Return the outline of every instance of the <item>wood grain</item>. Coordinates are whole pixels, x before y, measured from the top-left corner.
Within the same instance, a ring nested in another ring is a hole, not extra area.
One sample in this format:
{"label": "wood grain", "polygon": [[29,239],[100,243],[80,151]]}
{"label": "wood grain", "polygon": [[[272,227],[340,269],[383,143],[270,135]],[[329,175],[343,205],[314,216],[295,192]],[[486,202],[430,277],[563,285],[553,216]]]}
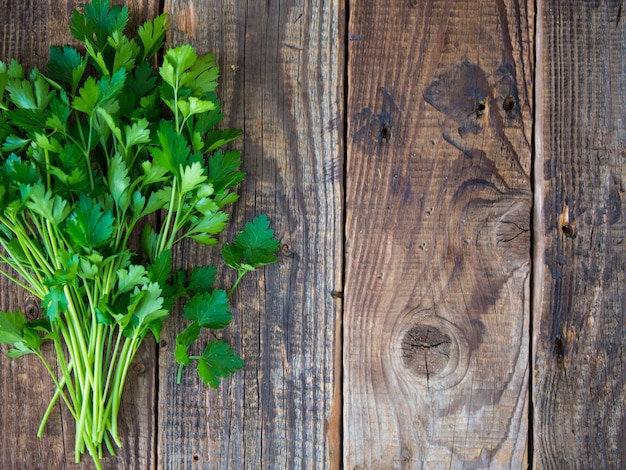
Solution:
{"label": "wood grain", "polygon": [[344,469],[436,468],[524,468],[527,462],[530,303],[529,299],[531,187],[530,183],[533,86],[533,2],[501,1],[440,1],[415,0],[399,2],[351,2],[348,37],[348,134],[345,314],[344,321]]}
{"label": "wood grain", "polygon": [[[281,242],[281,261],[245,279],[234,298],[234,322],[224,334],[246,361],[246,368],[213,392],[200,384],[191,369],[178,387],[175,383],[176,366],[171,355],[176,333],[183,323],[173,320],[164,331],[159,364],[158,445],[159,469],[225,469],[338,468],[340,457],[339,431],[341,411],[340,376],[341,276],[342,272],[343,132],[343,2],[253,1],[191,2],[170,0],[164,4],[172,19],[171,45],[190,41],[201,53],[216,52],[222,72],[218,93],[224,105],[225,126],[243,129],[244,137],[236,144],[242,152],[247,179],[241,190],[241,199],[232,215],[233,227],[239,229],[257,213],[267,213]],[[210,262],[215,259],[210,253],[189,246],[177,255],[177,262],[186,265]]]}
{"label": "wood grain", "polygon": [[[63,406],[58,405],[50,418],[42,439],[38,439],[36,435],[41,418],[54,392],[54,384],[38,360],[29,356],[12,360],[5,357],[6,347],[0,345],[0,430],[0,468],[22,470],[58,468],[77,470],[95,468],[89,455],[84,455],[80,465],[74,464],[74,426],[72,417]],[[44,68],[47,61],[49,45],[69,44],[72,40],[69,31],[69,22],[73,9],[83,3],[75,1],[26,1],[0,0],[0,60],[6,61],[15,58],[27,69],[34,67]],[[155,467],[155,418],[154,414],[156,366],[154,342],[148,342],[140,349],[128,376],[120,413],[120,435],[124,444],[118,456],[104,459],[103,464],[104,469],[149,469]],[[0,281],[0,309],[12,311],[18,309],[34,319],[40,312],[39,303],[2,277]],[[133,19],[129,28],[136,28],[139,23],[158,14],[158,1],[134,0],[125,2]],[[47,358],[54,363],[54,351],[48,347]]]}
{"label": "wood grain", "polygon": [[543,64],[539,77],[544,90],[539,112],[543,117],[542,127],[538,128],[540,159],[537,163],[543,172],[538,193],[544,195],[541,234],[545,239],[545,253],[538,253],[537,264],[544,272],[536,280],[538,306],[534,321],[534,359],[535,463],[537,468],[554,469],[626,468],[626,339],[624,287],[626,252],[624,241],[626,225],[622,203],[626,178],[625,114],[626,104],[626,62],[624,58],[626,34],[621,1],[597,2],[574,1],[570,2],[543,1],[539,13],[543,28],[541,53]]}
{"label": "wood grain", "polygon": [[[184,322],[173,317],[166,325],[159,347],[149,341],[140,351],[129,378],[120,419],[124,446],[119,456],[103,461],[106,469],[346,468],[351,469],[432,468],[626,468],[626,329],[624,325],[625,235],[626,119],[626,28],[622,0],[537,3],[514,0],[406,0],[394,2],[350,2],[347,19],[344,2],[167,0],[163,5],[173,19],[169,45],[190,42],[201,52],[216,52],[222,72],[219,91],[228,127],[243,128],[245,137],[233,145],[241,150],[247,175],[227,238],[257,213],[267,212],[281,241],[281,262],[246,278],[234,298],[234,323],[222,334],[246,360],[246,368],[215,391],[204,387],[190,369],[176,386],[173,341]],[[0,346],[0,469],[94,468],[87,455],[79,465],[73,464],[73,421],[61,405],[54,410],[42,440],[35,438],[40,419],[54,387],[36,358],[7,359]],[[77,1],[0,1],[0,60],[15,58],[28,67],[45,65],[49,45],[69,42],[68,20]],[[40,307],[32,297],[0,278],[0,308],[38,316]],[[188,244],[176,253],[176,264],[186,267],[218,261],[215,252]],[[126,0],[136,24],[159,13],[158,0]],[[532,313],[530,289],[531,209],[534,194]]]}

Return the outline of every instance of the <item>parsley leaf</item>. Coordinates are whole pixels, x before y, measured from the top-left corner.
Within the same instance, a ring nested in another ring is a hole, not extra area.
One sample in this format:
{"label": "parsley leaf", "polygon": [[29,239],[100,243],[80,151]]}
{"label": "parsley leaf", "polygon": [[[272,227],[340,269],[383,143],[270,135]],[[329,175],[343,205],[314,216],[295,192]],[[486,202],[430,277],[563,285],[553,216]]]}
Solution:
{"label": "parsley leaf", "polygon": [[[175,358],[180,365],[189,365],[191,362],[188,353],[188,349],[191,344],[196,341],[200,333],[201,329],[200,325],[194,321],[187,328],[177,335],[176,340]],[[180,378],[177,382],[180,383]]]}
{"label": "parsley leaf", "polygon": [[252,222],[246,223],[244,230],[237,235],[233,244],[225,244],[222,251],[223,258],[226,265],[237,270],[253,270],[258,267],[272,263],[277,260],[276,253],[279,247],[279,242],[274,236],[274,231],[269,228],[269,221],[265,215],[261,215],[254,218]]}
{"label": "parsley leaf", "polygon": [[155,18],[154,20],[145,22],[138,30],[138,35],[142,43],[143,49],[143,60],[149,60],[163,45],[165,41],[165,35],[169,22],[167,13],[163,13]]}
{"label": "parsley leaf", "polygon": [[156,163],[179,177],[180,169],[186,162],[190,154],[190,147],[184,137],[176,132],[171,121],[163,121],[161,124],[157,133],[160,146],[155,146],[150,148],[150,152]]}
{"label": "parsley leaf", "polygon": [[191,191],[195,189],[202,183],[207,179],[204,168],[200,163],[196,161],[189,166],[184,167],[181,172],[181,185],[180,192],[184,194]]}
{"label": "parsley leaf", "polygon": [[204,382],[213,388],[217,388],[220,382],[220,378],[228,377],[238,370],[242,368],[244,364],[242,359],[230,348],[228,344],[222,341],[214,341],[208,343],[202,355],[199,359],[197,366],[198,373]]}
{"label": "parsley leaf", "polygon": [[12,345],[17,342],[22,341],[23,337],[22,331],[25,323],[25,319],[22,313],[17,311],[12,313],[0,311],[0,343]]}
{"label": "parsley leaf", "polygon": [[199,267],[195,267],[192,271],[191,278],[188,286],[188,290],[195,293],[206,293],[211,291],[216,278],[217,270],[215,266],[203,266]]}
{"label": "parsley leaf", "polygon": [[118,207],[123,210],[127,209],[130,204],[130,196],[128,191],[130,186],[130,178],[128,175],[128,169],[122,155],[118,153],[114,155],[110,161],[108,171],[108,185],[113,199]]}
{"label": "parsley leaf", "polygon": [[47,69],[51,77],[66,84],[70,85],[69,90],[74,93],[86,69],[87,63],[75,48],[71,46],[67,46],[61,47],[53,45],[50,49],[50,57],[47,65]]}
{"label": "parsley leaf", "polygon": [[100,93],[95,77],[89,77],[79,91],[80,97],[75,98],[72,104],[73,108],[86,114],[91,116],[93,113],[99,101]]}
{"label": "parsley leaf", "polygon": [[131,325],[138,328],[156,320],[159,320],[168,314],[168,311],[162,308],[164,300],[161,295],[162,291],[158,283],[150,283],[142,285],[141,290],[138,285],[133,292],[127,313],[132,314]]}
{"label": "parsley leaf", "polygon": [[98,249],[104,246],[109,242],[113,232],[115,219],[110,211],[103,211],[100,205],[87,196],[82,194],[77,204],[76,208],[68,218],[66,224],[66,231],[73,246],[78,249],[90,252],[94,249]]}
{"label": "parsley leaf", "polygon": [[147,271],[143,265],[131,265],[127,268],[121,269],[117,271],[118,284],[117,295],[133,290],[137,285],[145,285],[149,283],[149,280],[147,276]]}
{"label": "parsley leaf", "polygon": [[49,322],[43,319],[26,322],[23,314],[17,311],[12,313],[0,311],[0,343],[8,344],[14,347],[7,352],[7,357],[16,358],[39,351],[42,343],[45,339],[40,337],[39,331],[50,334],[50,326]]}
{"label": "parsley leaf", "polygon": [[9,93],[9,100],[19,108],[22,109],[37,109],[37,104],[35,98],[33,86],[31,82],[27,80],[13,80],[8,82],[6,89]]}
{"label": "parsley leaf", "polygon": [[229,151],[224,153],[220,150],[211,155],[209,159],[209,173],[208,177],[216,192],[218,192],[237,185],[245,177],[245,173],[238,170],[241,165],[240,155],[238,151]]}
{"label": "parsley leaf", "polygon": [[55,321],[59,315],[67,309],[69,303],[62,288],[56,286],[52,286],[42,301],[42,307],[46,310],[46,315],[51,322]]}
{"label": "parsley leaf", "polygon": [[224,290],[215,290],[210,293],[206,292],[201,294],[196,295],[186,303],[183,314],[185,318],[199,323],[202,327],[214,329],[221,329],[228,325],[232,317],[227,294]]}
{"label": "parsley leaf", "polygon": [[112,6],[111,8],[109,0],[94,0],[84,6],[84,15],[75,9],[71,22],[70,31],[76,39],[82,42],[95,39],[98,47],[101,48],[106,44],[108,34],[116,30],[123,30],[128,22],[128,7]]}

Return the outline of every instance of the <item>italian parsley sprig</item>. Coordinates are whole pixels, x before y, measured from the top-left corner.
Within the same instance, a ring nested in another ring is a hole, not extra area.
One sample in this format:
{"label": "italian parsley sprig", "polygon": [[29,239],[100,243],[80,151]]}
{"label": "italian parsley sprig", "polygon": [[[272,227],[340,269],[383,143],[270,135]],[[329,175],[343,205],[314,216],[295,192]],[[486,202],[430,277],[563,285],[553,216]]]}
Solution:
{"label": "italian parsley sprig", "polygon": [[[11,345],[7,355],[14,358],[29,354],[38,356],[57,386],[40,428],[40,436],[54,404],[62,399],[76,421],[75,460],[88,450],[99,469],[104,446],[113,455],[115,445],[120,446],[118,419],[122,393],[130,365],[143,339],[151,334],[158,342],[162,324],[180,298],[183,302],[183,316],[191,322],[176,338],[175,357],[179,364],[178,383],[185,367],[195,361],[199,377],[213,388],[244,365],[241,359],[223,340],[210,340],[200,356],[189,352],[203,329],[219,330],[231,323],[230,295],[245,274],[275,261],[278,243],[264,214],[247,223],[232,244],[224,244],[221,251],[224,263],[238,273],[230,291],[215,286],[217,269],[213,266],[199,266],[188,272],[172,270],[172,248],[187,238],[204,245],[215,245],[229,218],[225,208],[239,199],[234,190],[244,177],[238,151],[220,149],[241,134],[237,131],[216,128],[223,117],[215,91],[219,73],[213,54],[200,55],[188,44],[166,50],[156,71],[154,65],[163,46],[169,21],[165,13],[139,27],[136,39],[127,37],[128,8],[110,5],[108,0],[94,0],[71,17],[71,34],[83,44],[84,53],[72,46],[52,47],[46,75],[36,69],[27,74],[17,61],[0,62],[0,257],[0,273],[41,300],[43,318],[27,319],[22,312],[0,312],[0,342]],[[61,373],[57,375],[42,352],[43,343],[52,343]],[[139,254],[129,246],[134,234],[142,233]]]}

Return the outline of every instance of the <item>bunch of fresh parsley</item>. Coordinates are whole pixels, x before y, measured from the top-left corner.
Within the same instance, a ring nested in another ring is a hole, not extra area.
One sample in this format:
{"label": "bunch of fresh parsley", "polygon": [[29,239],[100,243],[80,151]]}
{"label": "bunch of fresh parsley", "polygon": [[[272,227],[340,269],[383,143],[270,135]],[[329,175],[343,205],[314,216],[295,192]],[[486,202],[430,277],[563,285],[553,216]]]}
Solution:
{"label": "bunch of fresh parsley", "polygon": [[[215,128],[223,118],[215,91],[219,72],[213,54],[198,56],[190,44],[172,48],[161,55],[168,23],[165,13],[140,27],[135,40],[124,34],[128,19],[128,8],[110,5],[108,0],[94,0],[71,18],[71,34],[84,45],[84,53],[71,46],[51,48],[46,74],[35,69],[28,75],[16,61],[0,64],[0,258],[3,263],[0,273],[42,300],[42,318],[27,320],[22,312],[0,312],[0,342],[12,345],[7,354],[13,358],[32,353],[41,359],[57,387],[41,425],[40,434],[56,401],[62,398],[76,422],[75,460],[88,450],[99,469],[104,446],[114,455],[114,444],[121,445],[117,426],[121,395],[131,362],[143,339],[150,334],[158,340],[162,324],[179,298],[184,299],[183,316],[192,322],[176,339],[175,357],[179,363],[179,383],[183,367],[194,362],[203,381],[213,387],[244,365],[241,359],[224,341],[211,340],[199,356],[188,352],[203,328],[222,329],[230,323],[229,293],[214,286],[217,269],[212,266],[195,267],[191,272],[172,270],[172,247],[187,238],[206,245],[215,245],[229,218],[224,209],[239,198],[233,190],[244,177],[238,151],[219,149],[241,133]],[[221,251],[224,263],[239,273],[233,289],[245,273],[275,261],[278,243],[263,214],[245,225],[232,244],[224,244]],[[43,343],[53,344],[61,373],[58,377],[41,352]],[[141,234],[141,248],[133,251],[129,245],[134,233]]]}

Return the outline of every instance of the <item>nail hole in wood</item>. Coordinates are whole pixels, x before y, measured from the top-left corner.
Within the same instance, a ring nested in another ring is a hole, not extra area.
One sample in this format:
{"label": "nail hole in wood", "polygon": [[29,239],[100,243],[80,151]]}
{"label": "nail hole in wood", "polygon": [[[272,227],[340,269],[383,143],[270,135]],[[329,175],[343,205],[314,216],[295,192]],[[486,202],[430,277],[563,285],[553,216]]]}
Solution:
{"label": "nail hole in wood", "polygon": [[481,117],[484,113],[486,109],[486,106],[484,102],[479,102],[476,107],[476,115],[477,117]]}
{"label": "nail hole in wood", "polygon": [[555,338],[555,349],[557,356],[562,357],[564,354],[565,347],[564,342],[561,336],[560,335]]}
{"label": "nail hole in wood", "polygon": [[515,99],[511,96],[504,98],[503,105],[503,109],[505,112],[509,112],[513,110],[515,106]]}
{"label": "nail hole in wood", "polygon": [[386,126],[382,126],[381,130],[380,131],[381,138],[388,142],[390,139],[390,129]]}
{"label": "nail hole in wood", "polygon": [[571,224],[564,224],[561,228],[562,231],[565,236],[569,239],[573,239],[577,236],[576,235],[575,231]]}

